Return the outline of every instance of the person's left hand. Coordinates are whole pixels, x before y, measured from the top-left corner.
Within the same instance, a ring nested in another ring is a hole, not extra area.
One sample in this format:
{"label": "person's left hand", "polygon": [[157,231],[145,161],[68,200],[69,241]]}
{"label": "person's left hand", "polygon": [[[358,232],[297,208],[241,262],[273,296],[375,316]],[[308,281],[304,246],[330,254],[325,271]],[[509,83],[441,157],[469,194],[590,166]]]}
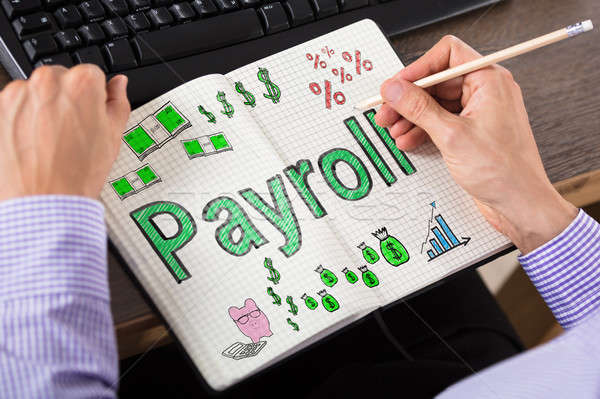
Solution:
{"label": "person's left hand", "polygon": [[118,152],[122,133],[130,112],[130,107],[126,94],[127,77],[117,75],[107,83],[104,73],[94,65],[85,64],[69,69],[57,66],[44,66],[36,69],[27,81],[13,81],[0,92],[0,108],[3,113],[3,126],[0,133],[0,201],[17,197],[48,194],[61,194],[85,196],[97,198]]}

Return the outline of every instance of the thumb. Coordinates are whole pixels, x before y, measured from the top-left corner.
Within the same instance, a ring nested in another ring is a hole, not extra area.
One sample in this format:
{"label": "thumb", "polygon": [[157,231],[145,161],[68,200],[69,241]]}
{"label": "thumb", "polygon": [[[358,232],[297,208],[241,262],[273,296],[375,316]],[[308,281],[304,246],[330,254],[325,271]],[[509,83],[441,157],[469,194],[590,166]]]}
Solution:
{"label": "thumb", "polygon": [[427,132],[436,145],[442,143],[441,134],[459,121],[459,117],[447,111],[432,97],[423,89],[406,80],[396,78],[385,81],[381,88],[381,92],[384,102],[390,106],[404,118]]}
{"label": "thumb", "polygon": [[113,122],[113,125],[119,135],[124,128],[131,110],[126,91],[128,80],[126,76],[122,75],[117,75],[110,80],[107,84],[107,100],[106,102],[107,112],[110,118]]}

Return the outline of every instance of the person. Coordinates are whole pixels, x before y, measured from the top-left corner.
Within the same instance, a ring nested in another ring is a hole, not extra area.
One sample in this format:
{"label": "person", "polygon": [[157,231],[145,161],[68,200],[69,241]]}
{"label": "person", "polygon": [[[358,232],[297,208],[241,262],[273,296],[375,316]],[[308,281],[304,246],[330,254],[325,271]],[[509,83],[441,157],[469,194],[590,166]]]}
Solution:
{"label": "person", "polygon": [[[118,383],[118,365],[107,280],[106,240],[102,206],[96,199],[117,154],[120,140],[130,109],[126,96],[126,77],[116,76],[107,83],[99,68],[82,64],[69,70],[59,67],[38,67],[27,82],[13,81],[0,94],[0,105],[5,113],[5,127],[0,134],[0,313],[0,396],[13,398],[32,397],[115,397]],[[521,264],[566,332],[554,341],[475,373],[439,393],[440,398],[491,397],[600,398],[600,315],[597,311],[600,300],[600,226],[582,210],[578,210],[559,195],[547,178],[531,130],[520,89],[509,72],[500,66],[491,66],[424,91],[409,82],[481,56],[457,38],[447,36],[420,58],[383,84],[381,90],[385,103],[377,113],[377,123],[389,128],[399,148],[410,151],[429,139],[438,147],[454,180],[471,196],[489,223],[510,238],[521,252]],[[402,396],[402,386],[395,391]]]}

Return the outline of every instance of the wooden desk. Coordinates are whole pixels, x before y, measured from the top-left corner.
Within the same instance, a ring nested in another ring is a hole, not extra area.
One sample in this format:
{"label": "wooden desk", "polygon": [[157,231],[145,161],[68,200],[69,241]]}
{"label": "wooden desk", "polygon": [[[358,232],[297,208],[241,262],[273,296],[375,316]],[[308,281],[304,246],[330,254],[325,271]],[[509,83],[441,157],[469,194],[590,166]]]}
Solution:
{"label": "wooden desk", "polygon": [[[549,177],[563,195],[577,206],[584,206],[600,201],[600,27],[591,33],[550,46],[508,61],[503,64],[511,70],[522,89],[537,142]],[[600,25],[600,3],[596,0],[572,0],[568,2],[548,0],[507,0],[501,4],[412,32],[393,39],[393,45],[404,61],[409,62],[421,55],[445,34],[452,34],[461,38],[483,53],[489,53],[578,21],[589,18]],[[169,340],[164,327],[122,269],[111,257],[109,263],[110,286],[112,295],[112,307],[121,357],[132,355]],[[0,66],[0,88],[10,80]]]}

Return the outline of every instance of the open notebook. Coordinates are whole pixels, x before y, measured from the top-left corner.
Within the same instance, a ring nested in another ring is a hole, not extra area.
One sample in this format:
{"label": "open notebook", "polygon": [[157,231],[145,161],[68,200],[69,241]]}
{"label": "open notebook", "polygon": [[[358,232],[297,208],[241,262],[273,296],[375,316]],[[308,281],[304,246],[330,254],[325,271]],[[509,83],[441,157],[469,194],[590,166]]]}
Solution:
{"label": "open notebook", "polygon": [[371,20],[364,20],[223,75],[210,75],[190,81],[131,112],[119,157],[100,196],[106,207],[110,237],[208,384],[218,391],[226,388],[382,306],[389,304],[508,247],[510,243],[487,224],[467,195],[452,181],[437,150],[431,144],[407,154],[396,149],[387,131],[374,124],[374,111],[354,111],[353,104],[378,92],[380,83],[404,66],[378,27]]}

